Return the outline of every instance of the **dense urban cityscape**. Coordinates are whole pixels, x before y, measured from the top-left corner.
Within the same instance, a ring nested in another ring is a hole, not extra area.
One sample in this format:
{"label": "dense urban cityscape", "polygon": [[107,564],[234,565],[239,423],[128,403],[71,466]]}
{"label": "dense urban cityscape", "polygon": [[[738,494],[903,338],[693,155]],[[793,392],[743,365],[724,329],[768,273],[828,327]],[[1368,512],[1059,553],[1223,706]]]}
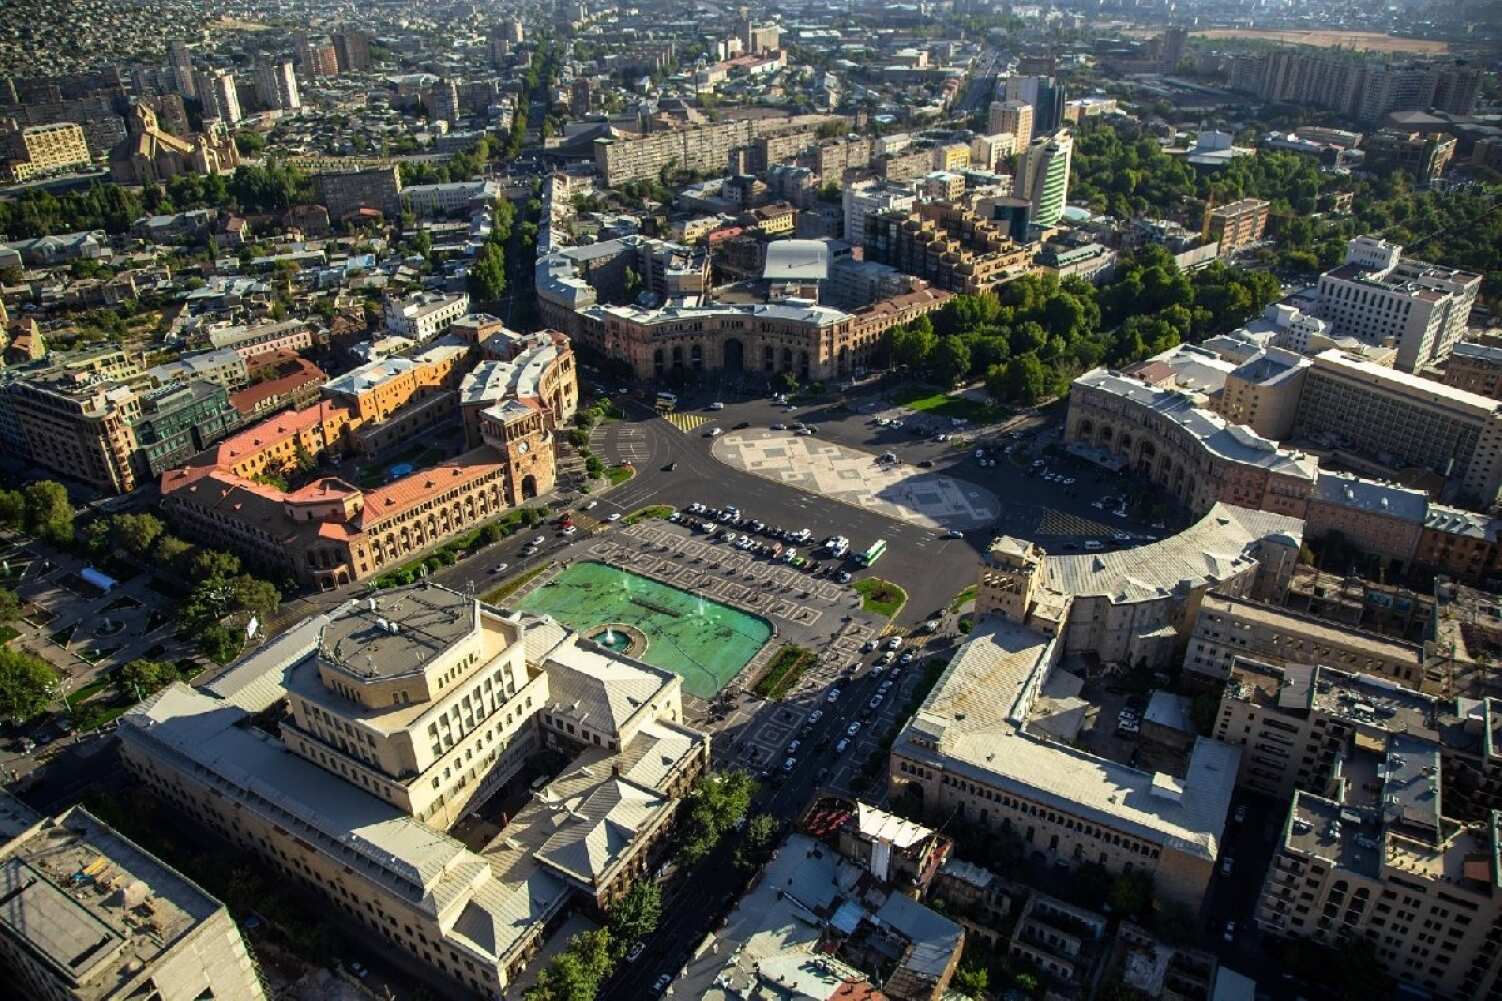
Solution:
{"label": "dense urban cityscape", "polygon": [[630,1001],[660,998],[839,1001],[1242,1001],[1502,999],[1502,34],[1502,6],[1488,0],[1409,0],[1393,6],[1129,0],[745,3],[410,0],[9,0],[0,24],[0,994],[52,1001]]}

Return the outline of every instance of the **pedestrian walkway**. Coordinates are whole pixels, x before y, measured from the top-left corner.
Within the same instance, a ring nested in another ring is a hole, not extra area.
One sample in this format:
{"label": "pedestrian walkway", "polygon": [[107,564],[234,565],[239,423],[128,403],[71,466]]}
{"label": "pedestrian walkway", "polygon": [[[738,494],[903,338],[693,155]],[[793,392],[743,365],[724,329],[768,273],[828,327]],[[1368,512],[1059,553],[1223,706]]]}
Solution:
{"label": "pedestrian walkway", "polygon": [[694,413],[668,413],[663,418],[681,431],[688,433],[711,422],[714,418],[710,415]]}

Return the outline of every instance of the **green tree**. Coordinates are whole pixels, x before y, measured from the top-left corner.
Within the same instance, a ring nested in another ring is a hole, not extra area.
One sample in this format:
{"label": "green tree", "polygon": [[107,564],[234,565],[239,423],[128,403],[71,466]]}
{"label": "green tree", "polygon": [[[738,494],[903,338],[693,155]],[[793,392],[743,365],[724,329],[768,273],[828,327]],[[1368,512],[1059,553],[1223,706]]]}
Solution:
{"label": "green tree", "polygon": [[1125,917],[1143,914],[1151,910],[1153,899],[1153,882],[1150,875],[1140,872],[1124,872],[1114,877],[1108,899],[1113,914]]}
{"label": "green tree", "polygon": [[749,774],[740,770],[710,772],[696,785],[686,804],[686,821],[682,855],[691,864],[705,856],[718,844],[726,831],[730,830],[744,817],[758,786]]}
{"label": "green tree", "polygon": [[989,985],[989,973],[987,967],[981,963],[969,963],[960,967],[957,971],[954,978],[954,985],[962,993],[972,998],[979,998],[983,997]]}
{"label": "green tree", "polygon": [[914,370],[922,369],[927,363],[929,357],[937,345],[937,338],[931,329],[925,330],[916,326],[894,328],[889,335],[889,354],[894,365]]}
{"label": "green tree", "polygon": [[930,377],[941,386],[948,387],[961,380],[970,371],[971,359],[970,352],[964,341],[956,337],[948,337],[939,341],[928,359],[927,366]]}
{"label": "green tree", "polygon": [[11,530],[20,530],[25,527],[27,506],[25,496],[21,491],[5,489],[0,489],[0,528]]}
{"label": "green tree", "polygon": [[73,542],[75,511],[63,486],[53,481],[40,481],[29,485],[24,490],[27,529],[32,535],[61,546]]}
{"label": "green tree", "polygon": [[229,581],[230,602],[235,610],[249,613],[256,616],[264,622],[279,606],[281,599],[280,592],[272,583],[249,574],[240,574]]}
{"label": "green tree", "polygon": [[198,647],[201,653],[218,664],[226,664],[238,654],[242,643],[239,633],[232,631],[221,623],[215,622],[206,626],[198,632]]}
{"label": "green tree", "polygon": [[13,591],[7,588],[0,587],[0,623],[8,623],[19,617],[21,608],[21,602],[18,595]]}
{"label": "green tree", "polygon": [[115,676],[114,683],[122,697],[135,701],[145,698],[179,679],[179,673],[171,663],[146,659],[135,659],[123,666]]}
{"label": "green tree", "polygon": [[629,947],[630,943],[646,938],[656,929],[662,915],[662,897],[659,885],[653,880],[640,880],[611,908],[609,915],[609,926],[613,938],[622,949]]}
{"label": "green tree", "polygon": [[58,673],[47,663],[34,655],[0,646],[0,717],[18,724],[26,722],[43,712],[55,695],[59,681]]}
{"label": "green tree", "polygon": [[152,552],[152,559],[159,570],[169,572],[176,571],[180,572],[185,569],[189,554],[193,552],[193,546],[180,538],[170,534],[163,534],[158,540]]}
{"label": "green tree", "polygon": [[203,548],[195,551],[190,564],[190,575],[195,582],[216,581],[223,581],[239,573],[241,569],[241,562],[238,556],[221,550]]}
{"label": "green tree", "polygon": [[160,519],[149,513],[133,514],[118,514],[111,518],[111,532],[116,545],[138,558],[144,557],[148,554],[156,540],[161,537],[165,530],[165,525]]}
{"label": "green tree", "polygon": [[735,861],[738,867],[749,870],[760,866],[769,855],[778,832],[779,826],[777,819],[770,814],[760,813],[750,818],[742,832],[740,842],[735,851]]}
{"label": "green tree", "polygon": [[500,247],[493,241],[485,241],[470,268],[468,279],[470,295],[479,302],[486,303],[496,302],[504,295],[506,287],[506,273],[504,256]]}

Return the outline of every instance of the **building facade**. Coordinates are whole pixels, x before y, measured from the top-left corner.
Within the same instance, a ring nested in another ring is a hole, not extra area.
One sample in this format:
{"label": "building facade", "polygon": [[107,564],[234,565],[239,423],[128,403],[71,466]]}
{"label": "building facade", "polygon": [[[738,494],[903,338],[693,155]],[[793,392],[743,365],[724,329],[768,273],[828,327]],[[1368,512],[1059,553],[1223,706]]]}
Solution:
{"label": "building facade", "polygon": [[1270,664],[1316,663],[1349,672],[1387,679],[1414,690],[1422,690],[1425,683],[1423,648],[1418,645],[1350,628],[1345,625],[1265,603],[1221,593],[1209,593],[1200,601],[1182,666],[1189,675],[1213,684],[1228,679],[1236,657],[1247,657]]}
{"label": "building facade", "polygon": [[1246,198],[1217,207],[1209,212],[1207,236],[1218,243],[1220,256],[1229,256],[1242,247],[1262,239],[1268,218],[1269,202],[1259,199]]}

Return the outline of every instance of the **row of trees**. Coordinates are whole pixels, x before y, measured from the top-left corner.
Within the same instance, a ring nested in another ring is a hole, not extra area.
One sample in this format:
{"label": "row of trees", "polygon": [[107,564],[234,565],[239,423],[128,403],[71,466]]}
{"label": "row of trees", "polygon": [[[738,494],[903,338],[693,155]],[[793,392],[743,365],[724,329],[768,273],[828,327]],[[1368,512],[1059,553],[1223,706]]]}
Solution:
{"label": "row of trees", "polygon": [[1233,329],[1275,299],[1280,289],[1274,277],[1215,264],[1192,275],[1181,273],[1166,250],[1152,246],[1123,261],[1114,280],[1098,289],[1079,279],[1030,274],[1000,287],[999,292],[956,296],[935,313],[887,332],[886,345],[890,363],[943,386],[983,378],[991,395],[1004,402],[1027,405],[1066,391],[1071,379],[1100,364],[1123,365],[1188,341],[1192,342]]}
{"label": "row of trees", "polygon": [[0,201],[0,233],[16,239],[100,229],[112,234],[126,233],[135,220],[149,213],[163,213],[202,208],[227,209],[244,212],[269,212],[283,210],[294,204],[312,200],[311,182],[306,172],[274,160],[265,166],[243,164],[231,175],[179,175],[165,185],[149,185],[141,192],[115,184],[96,182],[85,189],[58,194],[42,189],[28,190],[12,201]]}

